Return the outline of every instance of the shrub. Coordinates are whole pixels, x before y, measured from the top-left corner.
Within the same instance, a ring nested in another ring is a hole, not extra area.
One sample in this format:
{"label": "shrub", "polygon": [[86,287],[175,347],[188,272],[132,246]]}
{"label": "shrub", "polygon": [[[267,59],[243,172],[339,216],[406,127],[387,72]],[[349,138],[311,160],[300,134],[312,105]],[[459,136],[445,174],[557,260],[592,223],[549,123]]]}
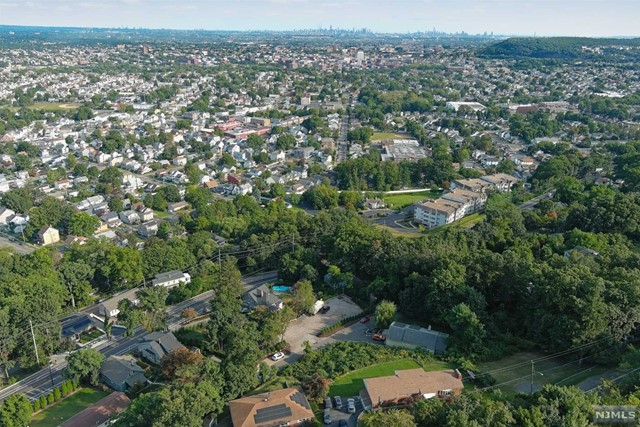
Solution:
{"label": "shrub", "polygon": [[356,321],[362,317],[364,313],[361,313],[356,315],[348,317],[342,319],[336,323],[327,327],[323,328],[318,335],[320,337],[324,337],[332,334]]}
{"label": "shrub", "polygon": [[34,412],[38,412],[41,409],[40,400],[36,399],[33,404],[33,408]]}
{"label": "shrub", "polygon": [[47,400],[45,396],[43,395],[39,397],[40,408],[43,409],[47,406]]}
{"label": "shrub", "polygon": [[54,395],[51,393],[50,392],[47,396],[47,404],[49,405],[54,403],[55,399],[54,400]]}
{"label": "shrub", "polygon": [[57,387],[55,387],[53,391],[54,400],[57,401],[61,400],[62,394],[59,388]]}

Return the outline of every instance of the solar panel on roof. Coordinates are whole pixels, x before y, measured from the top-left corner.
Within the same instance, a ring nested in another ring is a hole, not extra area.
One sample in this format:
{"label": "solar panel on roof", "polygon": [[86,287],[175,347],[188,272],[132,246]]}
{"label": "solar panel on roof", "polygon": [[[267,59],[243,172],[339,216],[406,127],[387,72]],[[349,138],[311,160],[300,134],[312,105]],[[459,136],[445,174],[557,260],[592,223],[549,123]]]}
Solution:
{"label": "solar panel on roof", "polygon": [[400,327],[398,328],[403,328],[407,326],[406,324],[398,322],[395,322],[395,326]]}
{"label": "solar panel on roof", "polygon": [[275,420],[283,418],[289,417],[293,414],[291,410],[285,403],[265,408],[261,408],[257,410],[254,416],[255,423],[258,424]]}
{"label": "solar panel on roof", "polygon": [[414,325],[409,325],[408,328],[415,330],[421,330],[422,328],[418,326]]}
{"label": "solar panel on roof", "polygon": [[311,408],[306,398],[303,394],[299,392],[295,392],[290,398],[291,398],[291,400],[303,407],[310,410]]}

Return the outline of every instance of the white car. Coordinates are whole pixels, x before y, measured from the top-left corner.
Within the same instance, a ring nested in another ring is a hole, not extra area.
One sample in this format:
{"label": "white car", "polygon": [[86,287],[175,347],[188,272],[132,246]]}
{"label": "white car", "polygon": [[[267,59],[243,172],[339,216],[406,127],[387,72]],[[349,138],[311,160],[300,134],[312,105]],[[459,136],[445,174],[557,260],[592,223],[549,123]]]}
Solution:
{"label": "white car", "polygon": [[277,352],[270,356],[271,360],[276,361],[278,361],[284,358],[285,356],[283,352]]}
{"label": "white car", "polygon": [[347,403],[348,413],[352,414],[356,412],[355,404],[355,400],[353,398],[349,398],[347,401]]}

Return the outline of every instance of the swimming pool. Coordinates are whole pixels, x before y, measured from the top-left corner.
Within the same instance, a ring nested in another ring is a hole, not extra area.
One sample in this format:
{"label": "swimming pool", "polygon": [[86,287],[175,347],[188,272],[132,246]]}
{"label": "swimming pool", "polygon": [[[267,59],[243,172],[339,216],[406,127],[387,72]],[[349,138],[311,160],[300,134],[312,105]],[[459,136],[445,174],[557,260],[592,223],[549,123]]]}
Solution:
{"label": "swimming pool", "polygon": [[272,289],[274,292],[283,293],[290,293],[291,291],[291,286],[273,286]]}

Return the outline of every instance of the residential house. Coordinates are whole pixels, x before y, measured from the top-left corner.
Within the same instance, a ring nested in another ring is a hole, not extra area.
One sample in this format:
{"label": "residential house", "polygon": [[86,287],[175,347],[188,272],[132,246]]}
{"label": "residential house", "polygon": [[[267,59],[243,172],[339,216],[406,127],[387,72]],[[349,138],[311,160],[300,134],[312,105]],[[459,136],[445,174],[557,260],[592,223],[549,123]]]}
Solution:
{"label": "residential house", "polygon": [[163,286],[168,288],[172,288],[178,286],[182,283],[187,284],[191,282],[191,277],[188,273],[184,273],[179,270],[175,270],[158,274],[157,274],[152,281],[153,286]]}
{"label": "residential house", "polygon": [[312,422],[314,414],[306,397],[298,388],[287,388],[250,396],[234,400],[229,403],[233,427],[261,427],[284,426],[302,426]]}
{"label": "residential house", "polygon": [[137,231],[139,235],[145,238],[148,238],[156,236],[158,232],[158,223],[155,221],[149,221],[139,225]]}
{"label": "residential house", "polygon": [[110,212],[101,216],[100,219],[110,228],[118,227],[123,224],[121,220],[120,221],[119,215],[115,212]]}
{"label": "residential house", "polygon": [[61,322],[62,332],[62,336],[66,338],[72,338],[77,340],[81,334],[94,328],[95,326],[92,317],[88,314],[74,314]]}
{"label": "residential house", "polygon": [[137,346],[137,350],[143,358],[157,365],[161,364],[163,358],[170,353],[182,349],[187,348],[179,342],[173,334],[172,332],[153,332],[153,333],[145,335],[142,340]]}
{"label": "residential house", "polygon": [[575,257],[587,256],[590,257],[595,257],[600,256],[598,252],[592,249],[587,248],[580,246],[575,246],[574,248],[570,249],[564,251],[564,259],[567,260],[571,258],[572,256]]}
{"label": "residential house", "polygon": [[154,218],[154,214],[152,209],[147,207],[141,206],[143,207],[141,207],[137,209],[139,217],[143,223],[145,222],[152,221]]}
{"label": "residential house", "polygon": [[0,226],[3,226],[8,224],[10,219],[15,215],[15,211],[12,210],[8,208],[0,207]]}
{"label": "residential house", "polygon": [[365,199],[365,207],[368,209],[381,209],[386,207],[386,206],[385,202],[381,199],[377,198],[367,198],[369,199]]}
{"label": "residential house", "polygon": [[394,375],[382,377],[363,379],[365,391],[373,408],[409,404],[418,399],[429,399],[435,397],[444,397],[460,394],[464,386],[459,371],[453,370],[426,372],[421,368],[396,371]]}
{"label": "residential house", "polygon": [[282,300],[270,291],[266,284],[259,287],[248,292],[243,295],[243,305],[248,309],[252,310],[260,306],[266,307],[270,310],[275,311],[284,308],[284,305]]}
{"label": "residential house", "polygon": [[123,392],[138,384],[145,384],[147,380],[141,367],[137,365],[135,358],[131,356],[117,356],[113,355],[105,359],[100,369],[100,377],[105,384],[117,391]]}
{"label": "residential house", "polygon": [[106,427],[110,425],[113,418],[128,407],[130,403],[130,399],[122,392],[114,392],[109,395],[60,424],[60,427],[85,427],[89,426],[96,427]]}
{"label": "residential house", "polygon": [[50,226],[44,226],[37,232],[39,243],[45,246],[49,245],[54,244],[60,241],[59,231],[55,228]]}
{"label": "residential house", "polygon": [[120,211],[119,217],[123,223],[131,225],[136,224],[140,222],[140,218],[138,214],[135,210],[129,210],[121,212]]}
{"label": "residential house", "polygon": [[168,212],[173,213],[186,208],[190,205],[188,203],[184,201],[173,203],[168,205]]}
{"label": "residential house", "polygon": [[125,299],[130,300],[133,305],[137,305],[139,302],[137,295],[138,289],[134,288],[117,294],[112,297],[101,302],[98,307],[97,311],[99,316],[103,317],[107,316],[111,318],[116,317],[120,312],[118,308],[119,302]]}
{"label": "residential house", "polygon": [[448,334],[429,329],[422,328],[418,326],[406,324],[398,322],[393,322],[390,326],[386,334],[386,345],[396,347],[400,347],[412,349],[419,348],[425,349],[435,354],[440,354],[446,352]]}

